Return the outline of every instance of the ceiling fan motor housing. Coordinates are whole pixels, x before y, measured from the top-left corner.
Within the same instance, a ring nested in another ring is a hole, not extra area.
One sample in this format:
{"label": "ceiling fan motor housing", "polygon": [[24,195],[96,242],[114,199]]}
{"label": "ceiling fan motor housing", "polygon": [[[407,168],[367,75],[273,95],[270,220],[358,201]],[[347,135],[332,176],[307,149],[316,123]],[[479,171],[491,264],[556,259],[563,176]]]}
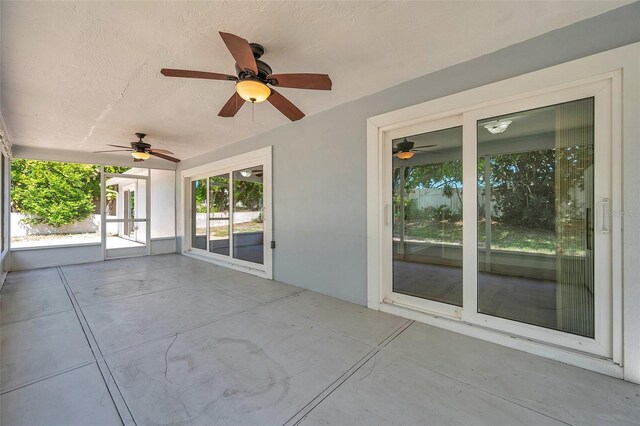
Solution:
{"label": "ceiling fan motor housing", "polygon": [[151,145],[147,143],[140,141],[136,141],[138,142],[131,142],[131,145],[133,149],[139,152],[148,152],[148,151],[151,147]]}
{"label": "ceiling fan motor housing", "polygon": [[267,76],[273,73],[272,69],[268,64],[258,59],[264,54],[264,48],[260,44],[254,43],[249,43],[254,56],[258,70],[258,75],[256,76],[251,73],[245,71],[236,64],[235,65],[236,74],[238,75],[239,80],[256,79],[264,83],[268,82],[267,81]]}
{"label": "ceiling fan motor housing", "polygon": [[405,138],[403,141],[397,144],[397,148],[402,152],[409,152],[414,146],[414,142],[409,141]]}

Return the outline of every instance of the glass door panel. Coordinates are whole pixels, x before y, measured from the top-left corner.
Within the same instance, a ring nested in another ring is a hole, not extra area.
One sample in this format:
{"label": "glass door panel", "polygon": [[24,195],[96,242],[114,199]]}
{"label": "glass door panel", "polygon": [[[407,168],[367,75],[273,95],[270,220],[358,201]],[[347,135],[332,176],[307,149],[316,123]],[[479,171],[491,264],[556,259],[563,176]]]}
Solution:
{"label": "glass door panel", "polygon": [[462,126],[448,128],[392,140],[393,166],[392,198],[393,220],[393,292],[462,307]]}
{"label": "glass door panel", "polygon": [[229,174],[222,174],[224,175],[214,176],[209,178],[209,252],[230,256],[230,249],[229,194]]}
{"label": "glass door panel", "polygon": [[594,334],[594,224],[594,98],[579,100],[481,120],[477,124],[478,148],[478,312],[494,316],[592,338]]}
{"label": "glass door panel", "polygon": [[191,181],[191,212],[192,216],[191,221],[191,246],[198,249],[207,250],[207,179],[200,179]]}
{"label": "glass door panel", "polygon": [[259,264],[264,264],[264,225],[263,220],[264,216],[263,209],[263,166],[256,166],[233,172],[233,222],[232,226],[233,238],[233,258]]}

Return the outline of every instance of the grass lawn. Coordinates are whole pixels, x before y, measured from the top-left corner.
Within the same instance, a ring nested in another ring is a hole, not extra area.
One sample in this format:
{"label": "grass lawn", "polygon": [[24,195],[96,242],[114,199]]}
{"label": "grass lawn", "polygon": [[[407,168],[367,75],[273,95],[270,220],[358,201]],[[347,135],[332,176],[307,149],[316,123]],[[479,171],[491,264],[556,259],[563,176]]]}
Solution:
{"label": "grass lawn", "polygon": [[[555,232],[551,230],[536,229],[513,226],[492,222],[492,249],[551,254],[556,254],[556,243]],[[436,243],[462,244],[462,222],[412,221],[408,221],[405,225],[405,240],[426,241]],[[485,236],[485,225],[482,221],[479,225],[479,245],[483,245]]]}
{"label": "grass lawn", "polygon": [[[240,233],[258,232],[262,232],[264,224],[261,222],[245,222],[241,223],[237,223],[233,224],[234,232],[235,234]],[[224,238],[228,238],[228,233],[229,231],[227,225],[221,226],[211,226],[210,231],[211,237]],[[205,233],[204,229],[201,233]]]}

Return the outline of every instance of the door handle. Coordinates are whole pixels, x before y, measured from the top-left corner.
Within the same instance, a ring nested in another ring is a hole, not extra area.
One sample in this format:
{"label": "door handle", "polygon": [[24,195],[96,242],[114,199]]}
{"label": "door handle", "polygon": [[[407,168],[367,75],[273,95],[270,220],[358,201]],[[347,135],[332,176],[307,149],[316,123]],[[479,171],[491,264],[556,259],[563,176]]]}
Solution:
{"label": "door handle", "polygon": [[599,210],[601,215],[600,222],[600,233],[606,234],[610,232],[610,228],[609,224],[610,218],[609,212],[610,202],[608,198],[604,198],[603,200],[599,202]]}
{"label": "door handle", "polygon": [[385,204],[384,209],[384,220],[385,226],[389,226],[390,224],[390,206],[389,204]]}
{"label": "door handle", "polygon": [[586,246],[587,250],[591,250],[592,249],[592,245],[591,241],[593,233],[593,230],[591,220],[591,215],[592,209],[590,208],[586,208],[586,218],[585,228],[586,242]]}

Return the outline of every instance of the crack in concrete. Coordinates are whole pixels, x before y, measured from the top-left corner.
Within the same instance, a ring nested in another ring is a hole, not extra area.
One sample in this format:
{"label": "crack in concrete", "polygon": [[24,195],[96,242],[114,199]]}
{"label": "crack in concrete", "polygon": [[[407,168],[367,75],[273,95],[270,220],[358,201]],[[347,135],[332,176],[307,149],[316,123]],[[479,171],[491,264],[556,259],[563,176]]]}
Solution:
{"label": "crack in concrete", "polygon": [[164,375],[166,380],[173,384],[174,384],[168,377],[167,372],[168,374],[168,354],[170,349],[177,339],[178,338],[178,334],[176,331],[174,338],[167,348],[164,355],[165,365]]}

